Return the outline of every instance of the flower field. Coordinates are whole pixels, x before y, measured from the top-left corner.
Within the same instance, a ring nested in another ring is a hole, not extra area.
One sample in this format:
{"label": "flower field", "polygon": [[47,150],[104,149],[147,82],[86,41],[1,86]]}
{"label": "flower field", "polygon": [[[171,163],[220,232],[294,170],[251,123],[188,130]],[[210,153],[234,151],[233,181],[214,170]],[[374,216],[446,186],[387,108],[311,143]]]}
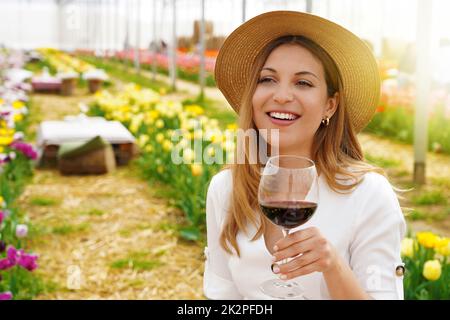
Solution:
{"label": "flower field", "polygon": [[[235,146],[234,137],[235,125],[227,128],[220,128],[218,120],[205,117],[203,108],[197,105],[184,105],[180,102],[168,100],[156,92],[149,89],[143,89],[136,85],[131,84],[126,87],[124,91],[114,95],[106,91],[96,94],[95,102],[91,107],[91,114],[102,116],[108,119],[121,121],[137,138],[141,153],[139,160],[140,165],[146,177],[151,181],[159,181],[171,186],[170,196],[174,205],[182,209],[186,216],[187,224],[180,229],[180,236],[190,240],[198,240],[203,236],[205,219],[205,203],[207,186],[210,179],[221,167],[220,162],[224,163],[233,156]],[[208,164],[203,162],[204,156],[210,157],[212,163]],[[179,161],[173,161],[177,156]]]}
{"label": "flower field", "polygon": [[440,237],[431,232],[420,232],[413,238],[406,238],[402,240],[402,254],[406,269],[404,285],[405,285],[405,299],[448,299],[450,296],[450,262],[448,258],[450,254],[450,238],[446,237]]}
{"label": "flower field", "polygon": [[[33,160],[37,159],[37,154],[31,145],[24,141],[24,132],[26,128],[26,119],[28,112],[27,105],[28,101],[27,92],[28,86],[23,83],[19,83],[3,78],[0,82],[0,300],[17,299],[30,299],[40,290],[38,282],[31,273],[38,267],[38,257],[27,244],[27,239],[29,224],[25,215],[13,204],[19,196],[33,173]],[[18,66],[22,63],[20,53],[0,52],[0,73],[12,65]]]}
{"label": "flower field", "polygon": [[94,66],[84,61],[71,56],[64,52],[51,48],[43,48],[35,50],[40,53],[50,66],[59,73],[76,73],[80,75],[90,70],[95,69]]}

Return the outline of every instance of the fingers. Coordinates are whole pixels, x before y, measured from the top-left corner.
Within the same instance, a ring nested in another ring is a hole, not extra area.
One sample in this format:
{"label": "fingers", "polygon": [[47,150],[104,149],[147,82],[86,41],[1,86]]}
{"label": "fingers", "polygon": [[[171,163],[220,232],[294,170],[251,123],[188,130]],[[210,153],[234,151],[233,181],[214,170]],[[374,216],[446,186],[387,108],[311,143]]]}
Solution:
{"label": "fingers", "polygon": [[287,263],[283,264],[277,264],[271,269],[276,273],[288,275],[295,271],[296,270],[304,267],[320,259],[320,255],[317,252],[311,251],[308,252],[300,256],[295,258]]}
{"label": "fingers", "polygon": [[285,259],[298,256],[300,254],[305,253],[313,249],[315,245],[315,242],[313,237],[302,241],[293,243],[292,245],[288,247],[278,251],[273,254],[273,261],[276,262]]}
{"label": "fingers", "polygon": [[315,227],[312,227],[301,230],[300,230],[288,235],[288,236],[283,238],[278,241],[277,242],[274,247],[274,251],[279,251],[284,249],[288,247],[297,242],[300,242],[308,239],[319,233],[318,229]]}
{"label": "fingers", "polygon": [[280,278],[284,280],[287,280],[306,275],[316,271],[319,269],[319,264],[320,260],[315,260],[317,261],[314,261],[309,264],[302,266],[304,267],[299,268],[287,273],[283,274],[281,274]]}

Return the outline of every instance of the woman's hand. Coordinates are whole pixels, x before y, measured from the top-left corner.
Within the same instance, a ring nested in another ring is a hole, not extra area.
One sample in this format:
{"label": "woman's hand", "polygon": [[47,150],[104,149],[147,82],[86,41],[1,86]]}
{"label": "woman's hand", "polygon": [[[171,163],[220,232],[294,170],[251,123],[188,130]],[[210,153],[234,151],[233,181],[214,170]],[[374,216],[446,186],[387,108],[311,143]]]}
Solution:
{"label": "woman's hand", "polygon": [[[334,248],[315,226],[292,233],[277,242],[274,247],[274,264],[273,269],[274,273],[280,274],[280,279],[289,279],[315,272],[319,272],[326,273],[332,270],[338,263],[338,254]],[[284,264],[276,264],[282,260],[294,257],[292,260]]]}

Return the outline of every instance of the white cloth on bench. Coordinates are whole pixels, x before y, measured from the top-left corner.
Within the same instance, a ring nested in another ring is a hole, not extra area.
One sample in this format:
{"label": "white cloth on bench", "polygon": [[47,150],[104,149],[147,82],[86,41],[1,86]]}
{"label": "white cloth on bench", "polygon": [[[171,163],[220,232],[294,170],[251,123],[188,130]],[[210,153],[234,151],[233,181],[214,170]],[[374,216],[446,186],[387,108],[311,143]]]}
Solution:
{"label": "white cloth on bench", "polygon": [[103,118],[99,117],[93,117],[79,116],[77,117],[69,117],[64,121],[43,121],[38,128],[37,139],[37,144],[40,149],[48,145],[60,145],[67,142],[86,141],[98,136],[100,136],[112,144],[135,143],[135,138],[123,124],[117,121],[107,121]]}

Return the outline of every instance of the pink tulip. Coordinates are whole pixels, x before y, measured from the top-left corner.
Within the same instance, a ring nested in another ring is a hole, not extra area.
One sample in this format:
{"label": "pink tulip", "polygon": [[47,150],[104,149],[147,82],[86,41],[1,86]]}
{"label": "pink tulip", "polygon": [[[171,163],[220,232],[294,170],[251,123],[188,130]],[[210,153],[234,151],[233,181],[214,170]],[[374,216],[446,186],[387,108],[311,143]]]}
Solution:
{"label": "pink tulip", "polygon": [[0,293],[0,301],[8,300],[12,300],[12,298],[13,296],[11,292],[2,292],[4,293]]}

